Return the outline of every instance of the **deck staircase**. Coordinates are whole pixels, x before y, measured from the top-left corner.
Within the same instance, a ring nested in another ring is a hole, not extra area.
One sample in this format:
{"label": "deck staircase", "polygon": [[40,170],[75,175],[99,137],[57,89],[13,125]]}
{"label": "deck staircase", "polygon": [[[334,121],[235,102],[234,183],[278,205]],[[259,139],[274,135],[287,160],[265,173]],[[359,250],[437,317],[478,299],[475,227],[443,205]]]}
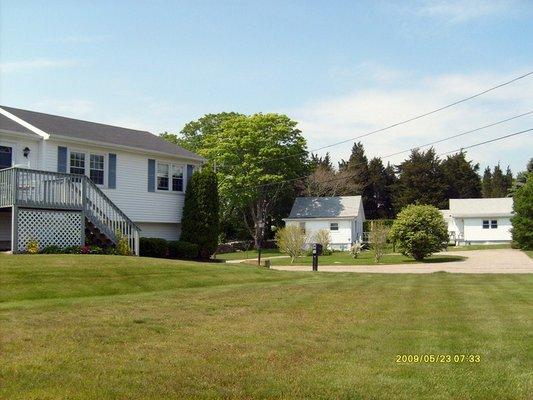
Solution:
{"label": "deck staircase", "polygon": [[130,220],[122,210],[108,198],[106,194],[86,176],[82,175],[60,173],[19,168],[0,169],[0,207],[10,207],[14,206],[28,208],[38,209],[79,211],[83,214],[85,238],[85,242],[103,246],[116,245],[122,237],[127,240],[131,250],[134,254],[139,255],[139,228],[134,222]]}

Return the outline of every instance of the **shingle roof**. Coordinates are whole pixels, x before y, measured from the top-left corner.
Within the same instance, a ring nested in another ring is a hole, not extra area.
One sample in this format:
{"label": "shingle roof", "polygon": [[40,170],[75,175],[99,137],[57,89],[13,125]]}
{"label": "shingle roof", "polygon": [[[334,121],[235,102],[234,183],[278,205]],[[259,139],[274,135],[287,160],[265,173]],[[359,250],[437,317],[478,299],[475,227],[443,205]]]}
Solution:
{"label": "shingle roof", "polygon": [[203,159],[196,154],[166,141],[146,131],[125,128],[59,116],[9,107],[1,106],[0,107],[12,114],[38,128],[52,136],[57,135],[63,136],[75,139],[82,139],[117,145],[126,146],[139,149],[159,152],[175,156],[181,156],[201,160]]}
{"label": "shingle roof", "polygon": [[504,198],[460,199],[449,199],[450,213],[453,217],[473,217],[496,216],[511,216],[513,207],[513,199],[509,197]]}
{"label": "shingle roof", "polygon": [[7,117],[2,114],[0,114],[0,130],[3,130],[11,132],[23,133],[35,136],[36,138],[40,138],[40,136],[36,134],[27,128],[14,121]]}
{"label": "shingle roof", "polygon": [[339,197],[298,197],[295,201],[288,219],[309,218],[340,218],[357,217],[361,202],[361,196],[341,196]]}

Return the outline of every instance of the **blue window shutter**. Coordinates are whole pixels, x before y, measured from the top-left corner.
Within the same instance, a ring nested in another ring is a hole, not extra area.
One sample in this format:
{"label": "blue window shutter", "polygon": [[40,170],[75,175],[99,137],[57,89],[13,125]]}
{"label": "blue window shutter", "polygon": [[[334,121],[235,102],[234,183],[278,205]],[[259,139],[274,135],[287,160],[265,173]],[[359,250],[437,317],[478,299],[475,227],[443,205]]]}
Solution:
{"label": "blue window shutter", "polygon": [[155,192],[155,160],[153,159],[148,159],[148,191],[151,192]]}
{"label": "blue window shutter", "polygon": [[116,154],[110,153],[108,155],[108,188],[111,189],[116,189],[116,164],[117,158]]}
{"label": "blue window shutter", "polygon": [[58,146],[58,172],[66,173],[67,171],[67,149],[66,147]]}
{"label": "blue window shutter", "polygon": [[189,182],[192,177],[194,170],[194,165],[187,165],[187,183]]}

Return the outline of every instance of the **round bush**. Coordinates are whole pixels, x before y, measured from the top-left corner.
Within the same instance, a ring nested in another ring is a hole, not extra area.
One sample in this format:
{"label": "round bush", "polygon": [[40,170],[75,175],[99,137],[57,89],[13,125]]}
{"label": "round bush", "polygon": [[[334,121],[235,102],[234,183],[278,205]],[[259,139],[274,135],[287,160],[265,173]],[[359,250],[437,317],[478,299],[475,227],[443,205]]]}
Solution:
{"label": "round bush", "polygon": [[447,229],[446,223],[441,213],[436,207],[428,205],[409,205],[400,212],[392,226],[389,236],[392,241],[396,244],[401,253],[420,261],[429,256],[433,253],[446,248],[449,239]]}

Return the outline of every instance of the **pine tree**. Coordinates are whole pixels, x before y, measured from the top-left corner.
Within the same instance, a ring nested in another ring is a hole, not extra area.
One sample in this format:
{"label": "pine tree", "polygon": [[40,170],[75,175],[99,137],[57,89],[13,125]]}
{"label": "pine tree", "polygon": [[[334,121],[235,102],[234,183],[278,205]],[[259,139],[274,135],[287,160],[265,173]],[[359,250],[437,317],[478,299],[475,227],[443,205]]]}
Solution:
{"label": "pine tree", "polygon": [[393,201],[394,188],[396,184],[397,180],[396,172],[395,171],[394,166],[388,163],[384,171],[386,183],[386,194],[384,198],[384,206],[383,208],[386,212],[387,218],[392,219],[396,217],[396,212],[394,208]]}
{"label": "pine tree", "polygon": [[410,204],[421,204],[432,205],[439,208],[443,208],[447,207],[448,201],[446,194],[447,184],[445,180],[440,161],[436,155],[434,149],[432,148],[425,152],[418,150],[413,150],[409,158],[397,167],[399,175],[398,181],[395,186],[394,207],[398,211]]}
{"label": "pine tree", "polygon": [[506,197],[508,189],[505,177],[503,173],[499,164],[494,167],[492,174],[491,189],[491,197],[496,198],[502,197]]}
{"label": "pine tree", "polygon": [[339,164],[339,169],[341,172],[345,172],[350,176],[347,187],[345,190],[344,195],[361,195],[365,209],[365,215],[368,210],[373,210],[376,208],[373,197],[372,188],[369,184],[369,179],[368,160],[365,154],[363,144],[359,141],[358,143],[354,143],[350,157],[347,161],[342,160]]}
{"label": "pine tree", "polygon": [[490,167],[487,166],[484,171],[483,177],[482,180],[482,195],[484,198],[488,198],[492,197],[492,175]]}
{"label": "pine tree", "polygon": [[[370,204],[376,208],[374,208],[364,212],[367,219],[376,219],[391,218],[392,216],[391,183],[391,177],[387,174],[390,174],[391,170],[387,170],[383,165],[381,158],[375,158],[371,159],[368,165],[369,171],[369,182],[373,196],[373,202]],[[393,169],[392,170],[392,174],[394,174]]]}
{"label": "pine tree", "polygon": [[442,167],[445,179],[448,187],[446,193],[447,199],[462,198],[481,198],[482,190],[480,178],[478,174],[479,164],[472,164],[472,162],[466,160],[465,153],[462,152],[448,157],[442,162]]}
{"label": "pine tree", "polygon": [[506,173],[504,177],[504,179],[506,187],[506,196],[508,196],[510,190],[513,185],[513,183],[514,179],[513,174],[509,166],[507,166]]}
{"label": "pine tree", "polygon": [[217,178],[211,167],[205,166],[200,170],[195,172],[187,185],[185,196],[182,221],[182,227],[181,240],[192,243],[197,244],[199,249],[199,258],[208,260],[215,251],[218,244],[219,224],[219,204]]}

